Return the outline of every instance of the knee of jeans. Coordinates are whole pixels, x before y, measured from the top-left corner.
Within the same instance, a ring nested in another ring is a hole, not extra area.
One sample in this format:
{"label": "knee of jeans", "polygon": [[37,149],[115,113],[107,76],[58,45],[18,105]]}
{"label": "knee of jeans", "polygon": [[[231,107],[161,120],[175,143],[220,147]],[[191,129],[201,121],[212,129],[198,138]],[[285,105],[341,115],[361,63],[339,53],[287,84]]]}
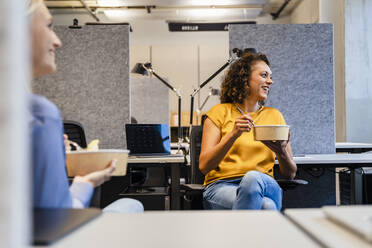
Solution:
{"label": "knee of jeans", "polygon": [[248,171],[243,177],[241,181],[240,185],[249,185],[260,184],[262,181],[261,177],[260,172],[256,171]]}
{"label": "knee of jeans", "polygon": [[277,207],[274,201],[269,198],[264,198],[262,204],[262,209],[265,210],[277,210]]}
{"label": "knee of jeans", "polygon": [[139,201],[134,199],[128,198],[123,198],[118,200],[117,200],[109,205],[105,208],[102,210],[105,212],[126,213],[140,213],[144,212],[144,208],[143,204]]}

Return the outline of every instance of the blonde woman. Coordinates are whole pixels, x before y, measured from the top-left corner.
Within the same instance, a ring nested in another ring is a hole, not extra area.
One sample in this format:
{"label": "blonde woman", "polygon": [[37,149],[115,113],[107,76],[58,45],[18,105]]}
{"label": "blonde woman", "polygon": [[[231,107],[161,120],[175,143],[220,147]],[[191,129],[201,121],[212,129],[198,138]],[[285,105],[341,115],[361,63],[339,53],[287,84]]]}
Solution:
{"label": "blonde woman", "polygon": [[[109,180],[115,168],[116,161],[113,159],[106,169],[92,173],[82,177],[75,177],[71,186],[68,183],[65,166],[65,151],[63,133],[63,125],[58,108],[51,102],[44,97],[35,95],[30,95],[31,112],[32,148],[31,152],[33,169],[33,206],[47,208],[81,208],[88,207],[92,196],[94,187],[98,186]],[[41,76],[54,73],[56,70],[55,57],[55,52],[62,44],[60,40],[52,29],[53,25],[53,20],[47,8],[42,0],[31,0],[29,4],[28,14],[30,15],[31,28],[32,72],[33,78],[37,78]],[[103,211],[118,212],[143,212],[143,207],[140,202],[132,199],[121,199],[107,206]]]}

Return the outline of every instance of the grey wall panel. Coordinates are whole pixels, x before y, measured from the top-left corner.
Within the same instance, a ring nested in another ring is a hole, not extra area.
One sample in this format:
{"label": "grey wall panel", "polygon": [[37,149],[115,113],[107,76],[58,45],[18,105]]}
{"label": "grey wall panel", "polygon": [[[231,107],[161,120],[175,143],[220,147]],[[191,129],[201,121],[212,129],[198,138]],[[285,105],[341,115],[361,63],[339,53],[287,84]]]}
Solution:
{"label": "grey wall panel", "polygon": [[155,123],[164,123],[169,124],[169,91],[167,87],[155,77],[151,78],[150,77],[138,76],[134,75],[130,77],[131,89],[131,115],[140,123],[150,124]]}
{"label": "grey wall panel", "polygon": [[38,79],[33,84],[33,91],[38,94],[44,95],[55,103],[61,110],[63,118],[67,120],[73,120],[83,123],[88,141],[96,138],[100,139],[100,148],[122,148],[126,147],[124,132],[124,124],[129,122],[130,111],[129,64],[129,27],[125,25],[101,25],[97,26],[85,26],[81,29],[70,29],[65,26],[56,26],[55,30],[64,45],[57,51],[56,58],[58,70],[56,74]]}
{"label": "grey wall panel", "polygon": [[267,105],[272,106],[280,110],[291,127],[291,142],[294,154],[304,154],[335,153],[335,127],[334,94],[333,53],[333,28],[331,24],[262,24],[260,25],[232,25],[229,32],[230,40],[230,49],[254,47],[259,51],[265,53],[269,58],[273,75],[274,83],[271,89]]}

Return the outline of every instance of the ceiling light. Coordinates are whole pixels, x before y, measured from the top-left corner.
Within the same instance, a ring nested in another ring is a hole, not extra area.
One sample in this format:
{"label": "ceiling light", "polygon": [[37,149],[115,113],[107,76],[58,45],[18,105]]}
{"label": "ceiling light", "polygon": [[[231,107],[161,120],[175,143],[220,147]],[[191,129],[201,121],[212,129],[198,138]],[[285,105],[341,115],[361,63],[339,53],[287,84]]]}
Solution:
{"label": "ceiling light", "polygon": [[204,18],[221,17],[225,16],[228,12],[227,9],[223,9],[212,8],[208,9],[184,9],[179,11],[183,13],[182,14],[189,17],[190,18]]}
{"label": "ceiling light", "polygon": [[98,5],[101,7],[116,7],[125,6],[125,1],[123,0],[97,0]]}
{"label": "ceiling light", "polygon": [[135,14],[132,10],[132,12],[129,10],[104,10],[103,12],[106,17],[113,20],[119,20],[130,17],[134,16]]}

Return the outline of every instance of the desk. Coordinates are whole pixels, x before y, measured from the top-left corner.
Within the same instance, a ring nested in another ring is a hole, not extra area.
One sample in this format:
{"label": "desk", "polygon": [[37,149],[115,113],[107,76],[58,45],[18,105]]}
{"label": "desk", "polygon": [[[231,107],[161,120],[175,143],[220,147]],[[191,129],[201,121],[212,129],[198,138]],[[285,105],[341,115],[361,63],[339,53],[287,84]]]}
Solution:
{"label": "desk", "polygon": [[370,143],[361,143],[343,142],[336,142],[336,152],[341,152],[356,153],[360,153],[370,151],[372,151],[372,144]]}
{"label": "desk", "polygon": [[[315,167],[322,168],[329,168],[346,167],[350,169],[351,183],[351,203],[354,204],[362,203],[362,192],[361,183],[358,184],[356,188],[355,173],[355,169],[363,167],[372,167],[372,153],[363,153],[361,154],[310,154],[303,157],[294,157],[294,161],[298,167],[307,168]],[[276,165],[278,162],[276,160]]]}
{"label": "desk", "polygon": [[316,243],[288,220],[281,213],[273,211],[163,211],[161,212],[146,212],[142,214],[113,214],[105,213],[54,244],[50,247],[108,247],[113,248],[117,247],[150,248],[173,248],[210,247],[216,248],[239,247],[295,247],[319,247]]}
{"label": "desk", "polygon": [[171,169],[171,174],[170,197],[170,209],[175,210],[180,210],[180,166],[185,163],[185,158],[182,156],[175,156],[173,157],[169,156],[165,156],[153,157],[155,156],[147,157],[135,157],[129,156],[128,161],[128,165],[134,167],[138,166],[139,167],[160,167],[169,166]]}
{"label": "desk", "polygon": [[284,214],[301,228],[309,235],[325,247],[335,247],[340,248],[345,247],[361,247],[359,248],[368,247],[372,247],[372,244],[367,242],[358,236],[339,225],[327,219],[323,214],[321,209],[287,209]]}

